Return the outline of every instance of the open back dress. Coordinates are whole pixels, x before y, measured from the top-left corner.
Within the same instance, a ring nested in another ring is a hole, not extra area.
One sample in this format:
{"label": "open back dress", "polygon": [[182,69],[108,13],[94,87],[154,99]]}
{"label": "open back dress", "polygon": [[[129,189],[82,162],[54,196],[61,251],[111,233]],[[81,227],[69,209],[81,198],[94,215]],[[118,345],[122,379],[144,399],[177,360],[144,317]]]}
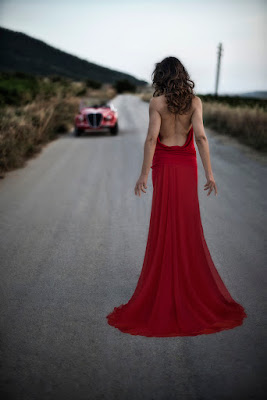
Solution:
{"label": "open back dress", "polygon": [[131,298],[127,303],[114,308],[106,317],[109,324],[117,328],[124,333],[153,337],[192,336],[203,334],[209,334],[239,326],[247,315],[242,305],[236,302],[231,296],[220,276],[213,262],[204,236],[200,212],[198,194],[198,177],[196,152],[194,144],[192,127],[183,146],[168,146],[162,143],[158,137],[152,164],[152,175],[153,191],[150,220],[146,248],[141,272],[134,292]]}

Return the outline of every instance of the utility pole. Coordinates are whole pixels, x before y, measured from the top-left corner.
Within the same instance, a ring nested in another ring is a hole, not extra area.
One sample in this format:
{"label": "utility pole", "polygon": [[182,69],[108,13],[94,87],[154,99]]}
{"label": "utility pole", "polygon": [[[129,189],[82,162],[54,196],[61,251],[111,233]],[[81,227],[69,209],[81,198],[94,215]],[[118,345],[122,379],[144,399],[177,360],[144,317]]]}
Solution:
{"label": "utility pole", "polygon": [[217,62],[216,79],[215,92],[215,96],[219,95],[218,94],[218,85],[219,81],[220,67],[221,61],[222,49],[223,51],[222,47],[222,43],[219,43],[218,48],[217,58]]}

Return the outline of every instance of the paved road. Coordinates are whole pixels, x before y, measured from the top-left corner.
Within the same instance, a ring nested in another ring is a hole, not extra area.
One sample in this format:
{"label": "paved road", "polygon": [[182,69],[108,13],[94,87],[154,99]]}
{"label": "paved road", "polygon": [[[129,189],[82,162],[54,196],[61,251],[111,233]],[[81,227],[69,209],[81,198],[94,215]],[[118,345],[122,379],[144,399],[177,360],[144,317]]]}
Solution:
{"label": "paved road", "polygon": [[127,302],[134,290],[142,265],[151,206],[152,186],[150,173],[147,194],[140,198],[134,195],[133,189],[141,167],[144,138],[147,130],[148,116],[148,104],[131,95],[119,95],[114,102],[119,111],[121,133],[116,137],[105,135],[75,138],[72,134],[62,137],[46,146],[38,157],[28,162],[26,167],[9,173],[0,183],[0,219],[1,313],[2,389],[12,399],[29,400],[86,400],[91,399],[126,400],[196,400],[261,399],[266,392],[263,386],[264,353],[266,324],[264,317],[265,294],[264,289],[264,248],[263,240],[267,225],[264,213],[266,190],[263,184],[266,166],[241,147],[223,140],[206,129],[210,145],[213,168],[218,187],[218,196],[205,197],[203,170],[199,156],[199,195],[204,233],[216,266],[233,297],[243,304],[249,316],[241,327],[215,334],[192,337],[160,338],[149,338],[124,334],[107,324],[106,316],[114,307]]}

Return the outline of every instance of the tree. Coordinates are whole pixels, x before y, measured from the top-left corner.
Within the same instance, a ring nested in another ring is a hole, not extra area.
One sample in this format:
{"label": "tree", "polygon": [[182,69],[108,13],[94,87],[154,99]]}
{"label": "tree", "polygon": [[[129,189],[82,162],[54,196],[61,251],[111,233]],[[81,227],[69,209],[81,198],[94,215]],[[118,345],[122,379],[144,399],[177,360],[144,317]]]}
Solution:
{"label": "tree", "polygon": [[89,88],[96,89],[100,89],[102,85],[102,83],[101,82],[90,79],[87,79],[85,82],[87,87]]}
{"label": "tree", "polygon": [[117,80],[113,86],[116,89],[117,93],[130,92],[135,92],[136,90],[136,86],[127,79],[123,79],[121,80]]}

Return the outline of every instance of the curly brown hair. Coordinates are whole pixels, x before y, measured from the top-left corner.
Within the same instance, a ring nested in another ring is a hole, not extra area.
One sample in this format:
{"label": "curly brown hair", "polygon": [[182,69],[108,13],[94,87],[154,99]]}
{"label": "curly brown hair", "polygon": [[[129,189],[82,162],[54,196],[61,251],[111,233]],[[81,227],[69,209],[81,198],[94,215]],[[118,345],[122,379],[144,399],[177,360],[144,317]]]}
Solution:
{"label": "curly brown hair", "polygon": [[156,97],[164,94],[166,98],[168,110],[172,113],[185,114],[191,107],[192,100],[195,96],[193,89],[195,86],[194,82],[190,78],[188,72],[179,59],[175,57],[167,57],[160,62],[155,64],[155,68],[152,74],[152,85],[155,89],[152,97]]}

